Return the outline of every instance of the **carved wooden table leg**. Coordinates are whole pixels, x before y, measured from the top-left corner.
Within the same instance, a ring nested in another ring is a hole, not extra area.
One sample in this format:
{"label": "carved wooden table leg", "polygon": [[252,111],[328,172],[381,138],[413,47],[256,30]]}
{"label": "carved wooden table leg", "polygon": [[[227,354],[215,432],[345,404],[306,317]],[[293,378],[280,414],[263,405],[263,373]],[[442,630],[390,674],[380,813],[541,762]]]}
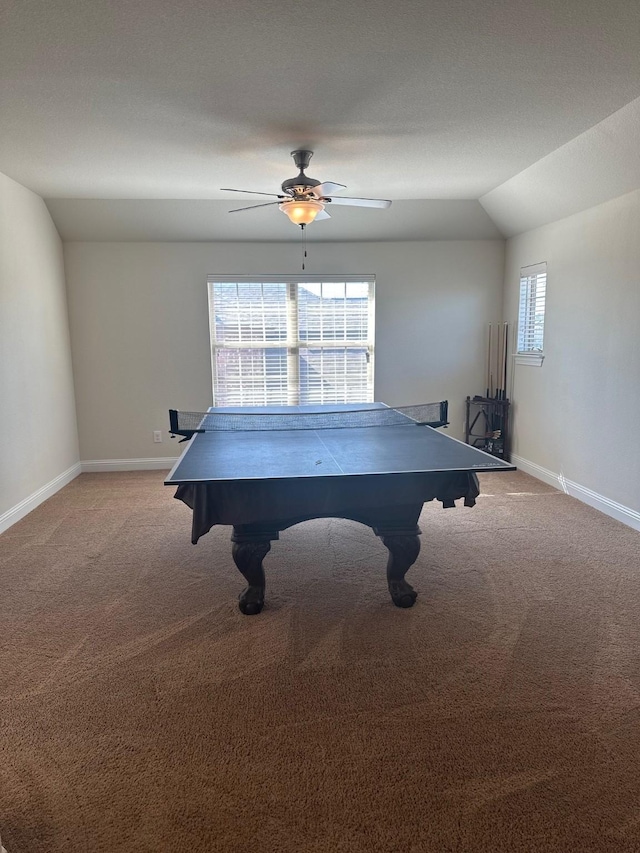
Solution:
{"label": "carved wooden table leg", "polygon": [[380,530],[376,531],[389,551],[389,556],[387,566],[387,578],[389,591],[394,604],[399,607],[406,608],[413,606],[418,594],[404,578],[405,574],[417,559],[420,549],[420,541],[418,537],[420,530],[417,526],[414,531],[398,531]]}
{"label": "carved wooden table leg", "polygon": [[264,607],[264,597],[266,581],[262,561],[271,548],[270,540],[279,538],[277,532],[259,530],[255,531],[244,530],[239,527],[234,527],[231,538],[232,542],[232,556],[238,569],[247,581],[248,585],[239,597],[239,608],[244,615],[258,615]]}

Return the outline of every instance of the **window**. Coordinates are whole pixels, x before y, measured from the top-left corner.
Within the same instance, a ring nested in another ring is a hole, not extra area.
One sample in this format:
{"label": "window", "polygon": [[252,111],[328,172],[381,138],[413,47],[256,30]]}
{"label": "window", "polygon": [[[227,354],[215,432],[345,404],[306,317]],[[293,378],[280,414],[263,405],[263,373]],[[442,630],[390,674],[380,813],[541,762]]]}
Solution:
{"label": "window", "polygon": [[214,403],[218,406],[284,405],[369,402],[373,400],[374,310],[374,278],[310,277],[293,279],[289,277],[233,278],[209,277],[208,284]]}
{"label": "window", "polygon": [[518,322],[517,362],[541,365],[544,358],[543,348],[547,273],[546,268],[546,262],[522,268],[520,274],[520,296]]}

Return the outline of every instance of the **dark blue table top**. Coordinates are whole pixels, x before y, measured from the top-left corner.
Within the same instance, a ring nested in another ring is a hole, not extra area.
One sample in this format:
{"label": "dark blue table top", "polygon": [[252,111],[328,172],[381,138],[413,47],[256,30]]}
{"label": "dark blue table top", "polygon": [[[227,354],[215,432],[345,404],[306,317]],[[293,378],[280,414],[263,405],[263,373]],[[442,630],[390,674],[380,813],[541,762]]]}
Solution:
{"label": "dark blue table top", "polygon": [[[442,431],[409,422],[402,425],[366,427],[258,431],[224,430],[196,434],[190,441],[182,455],[164,482],[168,485],[192,483],[290,479],[442,472],[478,472],[514,470],[515,466],[451,437]],[[209,409],[213,411],[246,413],[317,412],[371,408],[374,404],[283,407],[253,407]]]}

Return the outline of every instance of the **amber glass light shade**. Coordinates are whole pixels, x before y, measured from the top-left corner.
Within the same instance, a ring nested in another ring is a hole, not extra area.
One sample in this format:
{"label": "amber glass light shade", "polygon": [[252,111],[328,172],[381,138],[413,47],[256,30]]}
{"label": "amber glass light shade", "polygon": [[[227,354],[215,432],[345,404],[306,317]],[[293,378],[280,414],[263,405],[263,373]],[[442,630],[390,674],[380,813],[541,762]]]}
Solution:
{"label": "amber glass light shade", "polygon": [[321,202],[314,200],[303,200],[299,201],[293,200],[283,202],[279,205],[279,209],[287,215],[291,222],[297,225],[306,225],[314,221],[318,213],[324,210],[324,206]]}

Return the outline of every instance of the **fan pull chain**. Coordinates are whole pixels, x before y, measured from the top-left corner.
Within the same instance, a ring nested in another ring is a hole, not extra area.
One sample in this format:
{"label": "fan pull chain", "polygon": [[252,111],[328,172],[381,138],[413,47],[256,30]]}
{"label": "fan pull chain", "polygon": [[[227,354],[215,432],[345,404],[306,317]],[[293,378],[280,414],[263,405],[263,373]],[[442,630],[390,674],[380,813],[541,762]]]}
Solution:
{"label": "fan pull chain", "polygon": [[305,260],[307,256],[306,239],[306,235],[305,224],[301,224],[300,226],[302,233],[303,258],[302,263],[302,270],[305,271]]}

